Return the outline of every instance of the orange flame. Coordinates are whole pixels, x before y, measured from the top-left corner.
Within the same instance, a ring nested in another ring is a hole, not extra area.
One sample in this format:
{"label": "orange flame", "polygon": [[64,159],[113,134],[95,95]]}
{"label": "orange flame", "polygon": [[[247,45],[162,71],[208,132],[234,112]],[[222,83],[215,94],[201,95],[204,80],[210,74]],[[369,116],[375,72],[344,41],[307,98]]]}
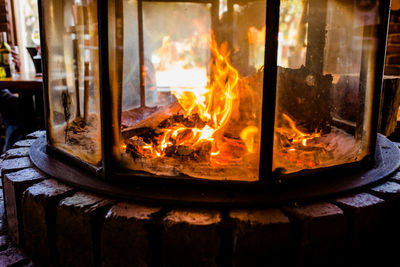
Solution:
{"label": "orange flame", "polygon": [[[208,45],[211,49],[210,71],[210,77],[205,77],[208,81],[208,85],[201,86],[185,87],[179,86],[175,87],[171,86],[171,92],[176,98],[185,113],[187,117],[196,115],[200,122],[196,125],[188,127],[178,122],[174,122],[166,128],[158,128],[157,131],[162,133],[155,138],[149,143],[145,143],[140,137],[139,147],[136,151],[145,157],[160,158],[175,152],[181,155],[186,155],[193,152],[198,153],[199,157],[209,160],[211,166],[216,166],[225,165],[242,160],[244,152],[255,153],[255,149],[254,140],[259,131],[257,127],[253,126],[248,126],[241,130],[240,139],[231,138],[224,136],[224,133],[229,121],[232,117],[233,111],[238,112],[240,103],[239,94],[239,81],[240,77],[238,71],[233,67],[229,61],[230,54],[226,42],[219,47],[212,33],[201,37],[208,36]],[[176,68],[176,64],[170,64],[167,71],[175,72]],[[170,42],[167,37],[164,42]],[[180,74],[183,72],[179,71],[175,74]]]}
{"label": "orange flame", "polygon": [[254,126],[249,126],[247,127],[241,131],[240,136],[241,140],[242,139],[246,146],[248,152],[253,153],[255,152],[254,145],[254,138],[255,136],[258,132],[258,128]]}
{"label": "orange flame", "polygon": [[208,86],[204,87],[197,87],[190,90],[172,89],[172,93],[176,98],[187,116],[197,114],[200,119],[206,123],[204,127],[193,128],[187,127],[179,123],[173,125],[167,129],[163,129],[163,133],[158,137],[154,143],[145,145],[141,147],[146,155],[151,154],[153,158],[165,156],[168,148],[174,146],[185,146],[194,149],[206,142],[211,143],[211,148],[209,154],[211,163],[214,165],[226,164],[233,160],[234,161],[242,157],[242,152],[247,151],[254,154],[254,137],[258,132],[258,128],[254,126],[250,126],[241,131],[241,140],[230,139],[223,136],[223,131],[232,115],[232,111],[238,107],[239,103],[239,91],[238,87],[239,79],[239,72],[228,62],[229,54],[226,42],[219,47],[212,34],[209,42],[211,49],[212,58],[210,64],[211,77],[207,78],[210,82]]}
{"label": "orange flame", "polygon": [[316,133],[310,134],[304,133],[297,128],[295,122],[287,115],[283,113],[282,114],[283,117],[289,125],[291,127],[285,127],[277,128],[277,131],[288,138],[292,140],[291,143],[294,145],[300,144],[303,146],[307,146],[307,141],[321,136],[321,134],[320,133]]}
{"label": "orange flame", "polygon": [[238,98],[238,87],[239,75],[237,70],[229,63],[228,58],[227,45],[223,44],[219,50],[216,42],[213,37],[210,41],[212,54],[213,58],[211,63],[212,83],[205,88],[197,88],[185,91],[181,90],[173,89],[172,93],[177,99],[179,103],[185,111],[187,115],[198,114],[201,120],[208,123],[202,128],[189,128],[181,125],[165,131],[161,139],[160,145],[156,149],[163,157],[166,148],[174,144],[179,147],[181,145],[186,146],[195,147],[205,141],[214,143],[211,152],[210,156],[216,156],[220,153],[218,149],[215,140],[217,135],[226,125],[232,113],[234,103]]}
{"label": "orange flame", "polygon": [[294,120],[287,115],[282,112],[282,126],[276,128],[276,132],[282,135],[286,141],[281,145],[279,141],[275,143],[279,145],[278,151],[279,155],[284,157],[287,160],[291,162],[300,167],[314,167],[318,164],[318,160],[313,157],[315,149],[325,149],[319,144],[309,144],[309,142],[316,138],[321,137],[321,133],[316,132],[311,134],[305,133],[298,129]]}

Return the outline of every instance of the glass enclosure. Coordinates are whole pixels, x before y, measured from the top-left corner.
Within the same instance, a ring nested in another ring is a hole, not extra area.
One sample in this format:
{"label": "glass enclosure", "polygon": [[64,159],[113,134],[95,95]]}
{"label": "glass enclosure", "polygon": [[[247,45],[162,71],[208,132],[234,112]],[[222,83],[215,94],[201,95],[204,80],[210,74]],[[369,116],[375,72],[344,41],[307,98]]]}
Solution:
{"label": "glass enclosure", "polygon": [[[385,38],[381,38],[388,2],[369,0],[283,0],[279,1],[253,0],[112,0],[103,3],[93,0],[42,0],[42,6],[46,67],[49,100],[48,129],[49,144],[92,165],[100,166],[104,155],[104,176],[128,177],[139,176],[170,177],[253,182],[271,177],[259,177],[259,173],[270,175],[288,174],[361,161],[368,156],[373,156],[375,143],[373,127],[377,125],[377,114],[373,115],[379,96],[383,50]],[[100,116],[100,69],[102,73],[102,116]],[[100,14],[102,32],[99,33],[97,4],[102,7]],[[265,51],[266,47],[274,49],[277,37],[277,51]],[[109,65],[99,66],[99,57]],[[99,35],[103,42],[99,54]],[[260,163],[260,157],[269,161]]]}
{"label": "glass enclosure", "polygon": [[45,29],[48,85],[49,89],[49,112],[48,116],[49,138],[51,145],[91,164],[99,165],[101,161],[101,139],[100,128],[99,75],[98,33],[97,12],[97,0],[47,0],[42,3],[44,18],[43,25]]}
{"label": "glass enclosure", "polygon": [[274,170],[278,169],[283,173],[291,173],[306,169],[312,169],[359,161],[371,152],[371,139],[372,97],[375,89],[380,91],[380,88],[374,88],[376,73],[374,73],[379,40],[377,29],[382,20],[379,16],[380,1],[336,0],[283,0],[281,4],[279,34],[277,98],[276,105],[274,149]]}
{"label": "glass enclosure", "polygon": [[115,140],[114,159],[122,168],[164,176],[184,176],[220,180],[258,181],[260,151],[262,98],[265,45],[266,1],[156,1],[118,0],[109,2],[109,37],[110,77],[114,111],[113,119],[120,122],[120,126],[114,128]]}

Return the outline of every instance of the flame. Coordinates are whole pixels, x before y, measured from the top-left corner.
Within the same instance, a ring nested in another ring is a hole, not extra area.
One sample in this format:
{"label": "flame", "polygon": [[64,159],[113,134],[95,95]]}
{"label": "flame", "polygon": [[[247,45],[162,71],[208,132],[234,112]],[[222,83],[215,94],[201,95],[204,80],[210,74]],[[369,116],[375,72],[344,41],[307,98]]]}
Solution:
{"label": "flame", "polygon": [[229,55],[226,44],[222,44],[219,50],[217,43],[213,37],[210,41],[212,56],[211,64],[212,82],[209,86],[202,88],[196,88],[192,90],[184,90],[172,89],[172,93],[177,99],[179,103],[188,116],[197,114],[201,120],[207,123],[203,128],[188,128],[178,124],[175,128],[166,130],[161,138],[161,142],[157,150],[161,155],[165,155],[165,149],[171,145],[196,147],[204,142],[211,142],[213,146],[210,153],[211,157],[218,156],[220,153],[217,143],[215,139],[218,134],[226,125],[232,113],[234,103],[238,98],[238,87],[239,75],[237,70],[229,63],[228,59]]}
{"label": "flame", "polygon": [[211,71],[213,74],[213,81],[211,86],[199,90],[187,91],[173,90],[172,93],[178,100],[183,109],[190,115],[197,113],[203,121],[211,122],[210,126],[216,132],[225,126],[231,115],[233,103],[238,97],[238,86],[239,76],[238,72],[228,61],[229,54],[227,51],[227,47],[226,43],[222,44],[219,52],[218,46],[213,37],[211,43],[213,58],[211,65]]}
{"label": "flame", "polygon": [[291,117],[286,114],[282,113],[282,117],[281,126],[276,128],[276,133],[279,133],[282,137],[278,143],[277,139],[274,143],[280,147],[276,150],[279,154],[287,160],[302,168],[305,166],[312,168],[319,164],[319,160],[315,156],[315,151],[321,151],[321,153],[326,153],[325,148],[319,143],[314,141],[315,139],[321,137],[321,133],[316,132],[309,134],[305,133],[298,129],[295,122]]}
{"label": "flame", "polygon": [[[189,128],[181,123],[175,123],[167,128],[158,129],[162,132],[159,136],[155,137],[153,142],[149,143],[145,143],[141,139],[141,148],[137,150],[143,155],[150,155],[154,158],[164,157],[170,148],[185,147],[189,149],[195,149],[205,144],[208,149],[209,158],[212,166],[224,165],[241,159],[245,150],[254,154],[254,140],[255,136],[258,132],[258,128],[254,126],[250,126],[243,129],[240,135],[240,139],[228,138],[224,136],[224,131],[232,115],[233,110],[237,110],[239,105],[239,81],[240,77],[238,71],[233,67],[229,61],[229,53],[227,44],[223,43],[220,48],[214,38],[213,34],[208,34],[208,44],[211,49],[210,72],[210,77],[206,77],[209,85],[192,87],[172,87],[171,92],[176,98],[186,115],[188,117],[196,115],[202,122],[201,126],[197,125]],[[171,41],[169,38],[165,38],[163,43],[169,45]],[[160,51],[164,51],[167,47],[163,47]]]}
{"label": "flame", "polygon": [[245,144],[248,151],[248,152],[253,153],[255,152],[254,145],[254,140],[255,136],[258,132],[258,128],[254,126],[249,126],[247,127],[241,131],[240,136],[240,137],[243,141]]}
{"label": "flame", "polygon": [[284,127],[278,128],[275,130],[290,139],[292,144],[295,145],[300,144],[303,146],[307,146],[307,141],[321,136],[321,134],[320,133],[316,133],[308,134],[301,131],[297,128],[295,122],[287,115],[283,113],[282,112],[282,116],[285,121],[289,124],[289,127]]}

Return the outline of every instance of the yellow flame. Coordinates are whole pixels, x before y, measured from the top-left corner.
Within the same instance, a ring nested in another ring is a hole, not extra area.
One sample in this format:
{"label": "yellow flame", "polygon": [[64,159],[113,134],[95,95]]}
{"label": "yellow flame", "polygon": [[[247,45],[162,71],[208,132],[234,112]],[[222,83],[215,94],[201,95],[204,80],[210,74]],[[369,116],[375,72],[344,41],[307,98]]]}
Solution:
{"label": "yellow flame", "polygon": [[[172,87],[171,92],[175,97],[187,116],[197,114],[205,125],[202,127],[187,127],[180,123],[177,123],[167,129],[162,129],[162,134],[156,138],[156,142],[144,145],[142,149],[151,152],[152,157],[164,157],[168,148],[174,146],[186,146],[195,149],[206,142],[211,143],[210,156],[211,163],[218,165],[226,163],[233,160],[237,160],[237,155],[243,156],[241,153],[236,152],[235,156],[231,156],[230,150],[235,147],[237,151],[247,151],[254,154],[254,140],[255,136],[258,132],[258,128],[254,126],[250,126],[243,129],[240,135],[241,140],[230,140],[223,136],[223,130],[227,125],[232,115],[233,110],[238,109],[239,103],[239,74],[229,61],[229,53],[227,44],[225,42],[219,47],[212,34],[208,34],[208,42],[211,49],[210,72],[210,77],[206,77],[210,84],[202,87],[194,87],[185,89]],[[170,40],[165,37],[164,44],[169,44]]]}
{"label": "yellow flame", "polygon": [[156,149],[156,156],[159,157],[165,155],[165,150],[170,146],[174,145],[178,146],[182,145],[187,146],[194,147],[205,141],[213,143],[213,148],[209,155],[216,156],[220,154],[215,142],[215,136],[227,123],[232,113],[234,102],[238,97],[238,89],[239,73],[228,61],[229,55],[226,44],[222,44],[219,50],[213,35],[211,35],[210,43],[212,54],[211,69],[212,77],[212,81],[210,85],[204,88],[195,88],[191,90],[172,89],[172,93],[177,99],[179,103],[188,116],[197,114],[201,120],[208,123],[202,128],[191,128],[181,125],[177,125],[170,129],[165,130]]}
{"label": "yellow flame", "polygon": [[319,133],[314,133],[310,134],[304,133],[297,128],[295,122],[287,115],[283,113],[282,114],[283,118],[287,121],[290,127],[288,128],[282,129],[284,128],[279,129],[279,128],[276,130],[283,132],[288,137],[292,139],[292,143],[295,144],[302,144],[303,146],[307,146],[307,141],[321,136],[321,134]]}
{"label": "yellow flame", "polygon": [[255,152],[254,145],[254,140],[255,136],[258,132],[258,128],[254,126],[249,126],[247,127],[241,131],[240,136],[240,137],[245,144],[246,148],[247,148],[248,152],[253,153]]}

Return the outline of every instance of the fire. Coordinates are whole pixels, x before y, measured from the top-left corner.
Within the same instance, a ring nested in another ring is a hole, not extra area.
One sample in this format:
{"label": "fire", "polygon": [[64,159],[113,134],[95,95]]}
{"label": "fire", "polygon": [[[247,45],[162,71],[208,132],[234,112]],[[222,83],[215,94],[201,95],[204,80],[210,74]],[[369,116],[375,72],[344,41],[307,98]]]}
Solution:
{"label": "fire", "polygon": [[305,133],[298,129],[294,120],[287,115],[282,112],[282,121],[280,121],[280,126],[276,128],[276,133],[281,136],[279,140],[275,140],[275,144],[280,147],[276,150],[282,158],[283,157],[287,160],[295,164],[300,167],[316,167],[319,163],[319,159],[315,158],[316,152],[320,151],[322,153],[326,153],[325,149],[319,142],[315,142],[317,138],[321,137],[321,133],[315,132],[311,134]]}
{"label": "fire", "polygon": [[[227,44],[222,45],[220,51],[218,50],[218,46],[213,37],[211,43],[213,58],[211,65],[211,73],[213,73],[212,85],[203,89],[205,90],[182,91],[174,90],[172,92],[178,100],[183,109],[190,115],[197,113],[203,121],[207,121],[214,130],[214,132],[217,132],[225,126],[229,119],[232,112],[234,101],[238,99],[238,87],[239,75],[237,70],[229,63],[228,59]],[[205,127],[205,133],[209,132],[208,128]]]}
{"label": "fire", "polygon": [[307,141],[321,136],[321,134],[319,133],[308,134],[304,133],[297,128],[295,122],[287,115],[283,113],[282,115],[283,117],[289,125],[289,127],[285,128],[278,128],[277,131],[283,134],[293,141],[291,141],[293,145],[302,144],[303,146],[307,146]]}
{"label": "fire", "polygon": [[211,48],[213,59],[211,63],[212,83],[208,86],[204,88],[197,88],[193,90],[187,91],[173,89],[172,93],[176,98],[188,116],[195,114],[199,116],[201,120],[208,124],[201,128],[194,128],[180,127],[168,130],[164,133],[161,144],[158,149],[162,156],[166,148],[174,143],[177,147],[181,145],[195,147],[203,142],[213,142],[213,147],[211,151],[211,156],[216,156],[220,154],[215,138],[227,123],[231,115],[233,106],[238,97],[238,88],[239,75],[236,69],[229,63],[228,58],[229,55],[226,44],[222,44],[220,51],[216,42],[213,37],[211,40]]}
{"label": "fire", "polygon": [[[185,118],[195,118],[202,123],[195,125],[186,126],[182,123],[176,122],[162,129],[162,133],[154,138],[154,142],[146,143],[140,140],[141,144],[142,155],[150,155],[154,158],[163,157],[167,154],[169,149],[181,149],[181,153],[186,154],[185,149],[194,149],[206,146],[208,153],[208,157],[212,165],[221,165],[241,159],[243,152],[255,153],[254,139],[258,132],[258,128],[254,126],[249,126],[242,130],[240,135],[240,139],[229,138],[224,136],[224,130],[232,116],[233,111],[238,109],[240,103],[239,98],[239,84],[240,76],[237,70],[233,67],[229,61],[229,53],[227,44],[225,42],[219,47],[212,34],[209,34],[208,41],[211,49],[210,72],[210,77],[207,77],[208,85],[202,87],[198,86],[189,88],[175,87],[171,88],[171,92],[176,98],[185,113]],[[164,42],[170,42],[167,37]]]}
{"label": "fire", "polygon": [[240,137],[243,141],[245,144],[248,151],[248,152],[253,153],[255,152],[254,145],[254,140],[255,136],[258,132],[258,128],[254,126],[249,126],[247,127],[241,131],[240,136]]}

